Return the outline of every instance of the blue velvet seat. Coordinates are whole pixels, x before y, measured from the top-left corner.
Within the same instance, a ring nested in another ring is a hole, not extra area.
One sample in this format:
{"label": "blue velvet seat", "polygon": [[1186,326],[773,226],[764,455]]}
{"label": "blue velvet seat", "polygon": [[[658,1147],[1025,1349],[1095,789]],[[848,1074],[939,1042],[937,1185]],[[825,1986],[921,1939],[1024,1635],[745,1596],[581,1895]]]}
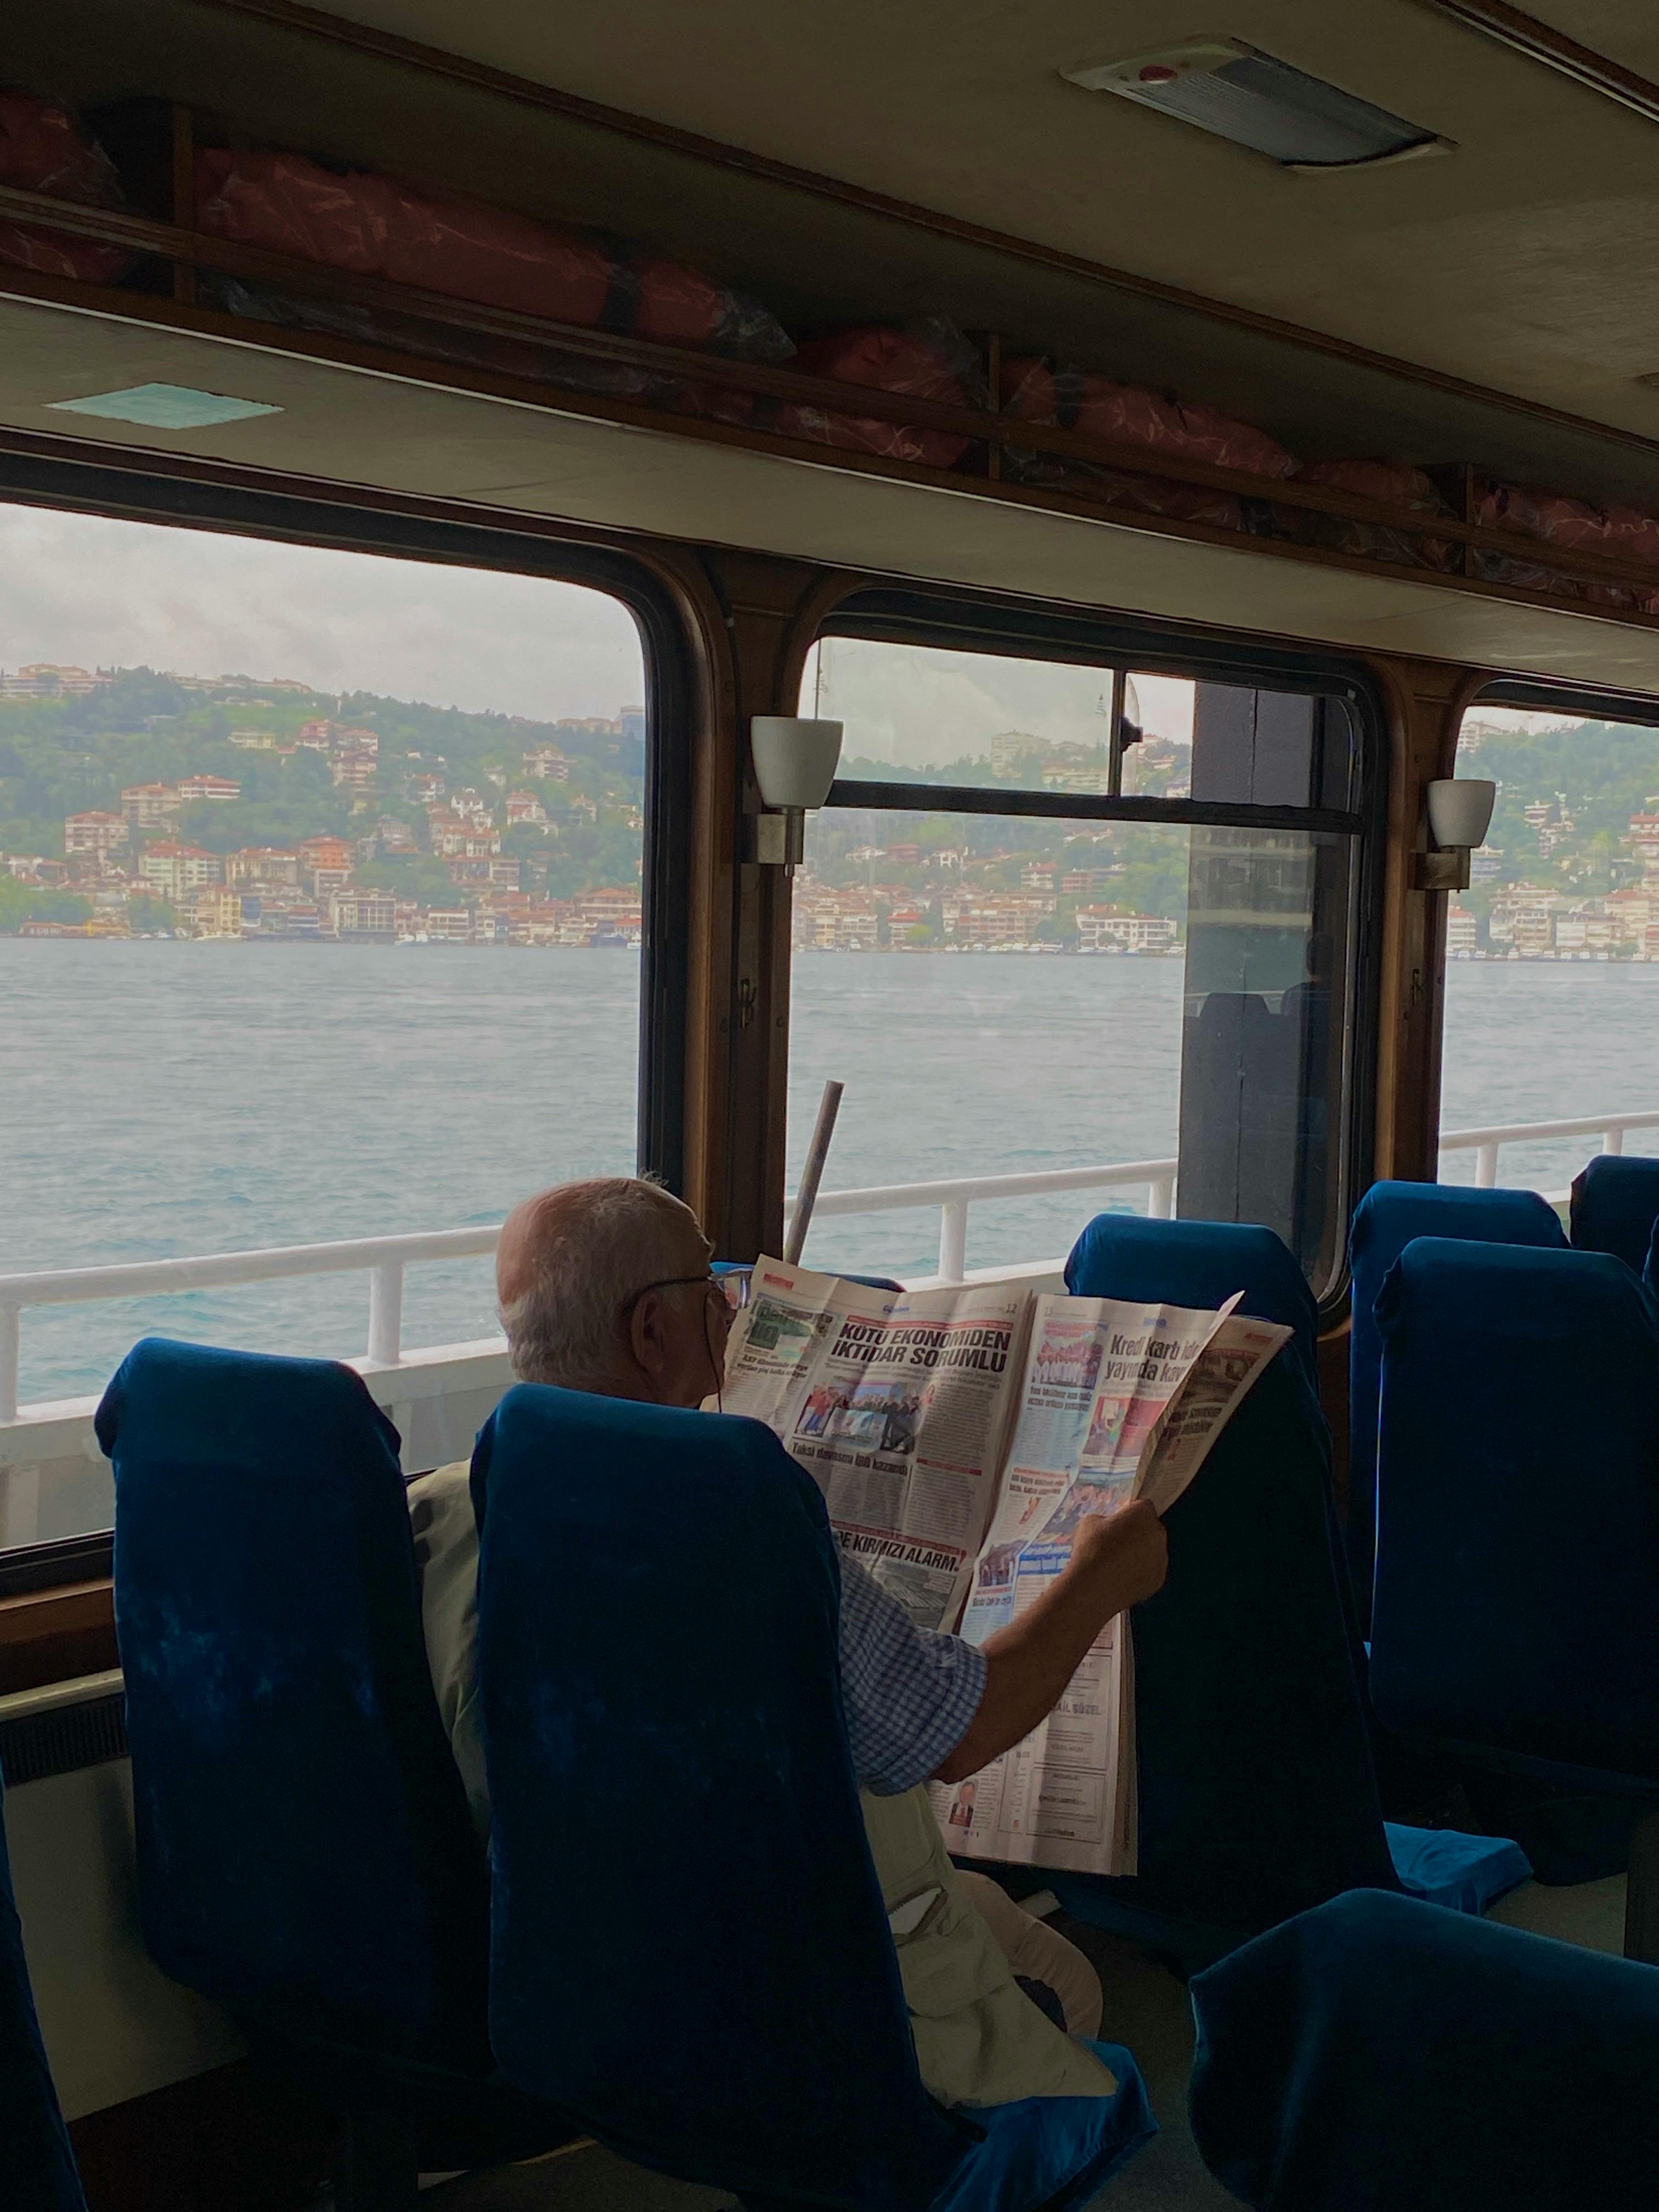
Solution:
{"label": "blue velvet seat", "polygon": [[1261,1936],[1196,1978],[1190,1988],[1198,2038],[1189,2096],[1194,2136],[1212,2172],[1238,2199],[1268,2212],[1648,2212],[1659,2189],[1659,1970],[1392,1896],[1361,1892],[1343,1897]]}
{"label": "blue velvet seat", "polygon": [[371,2203],[413,2197],[416,2158],[434,2171],[489,2163],[568,2140],[568,2124],[523,2099],[495,2075],[486,2038],[488,1892],[484,1863],[429,1683],[397,1434],[353,1371],[331,1363],[262,1358],[148,1339],[128,1355],[103,1398],[95,1426],[115,1474],[115,1607],[133,1765],[139,1902],[146,1946],[166,1973],[231,2009],[259,2044],[345,2111],[351,2123],[352,2185],[336,2193]]}
{"label": "blue velvet seat", "polygon": [[1372,1759],[1361,1650],[1347,1592],[1331,1488],[1329,1438],[1315,1390],[1316,1310],[1302,1273],[1281,1239],[1264,1227],[1102,1215],[1083,1233],[1066,1265],[1071,1292],[1212,1308],[1242,1289],[1244,1311],[1296,1332],[1235,1415],[1193,1485],[1165,1517],[1170,1562],[1164,1590],[1133,1614],[1140,1811],[1139,1875],[1123,1880],[1045,1871],[1041,1878],[1078,1917],[1167,1945],[1190,1963],[1352,1886],[1413,1887],[1476,1911],[1527,1875],[1523,1856],[1506,1841],[1385,1826]]}
{"label": "blue velvet seat", "polygon": [[1566,1236],[1553,1209],[1535,1192],[1382,1181],[1368,1189],[1354,1212],[1350,1241],[1352,1311],[1350,1356],[1350,1434],[1346,1538],[1353,1589],[1362,1628],[1370,1627],[1375,1547],[1376,1437],[1382,1346],[1373,1308],[1385,1277],[1408,1243],[1419,1237],[1457,1238],[1559,1250],[1566,1249]]}
{"label": "blue velvet seat", "polygon": [[1659,1318],[1652,1300],[1623,1262],[1609,1255],[1422,1238],[1407,1246],[1376,1304],[1384,1347],[1379,1459],[1378,1553],[1370,1680],[1379,1717],[1410,1744],[1571,1792],[1610,1794],[1638,1806],[1659,1805]]}
{"label": "blue velvet seat", "polygon": [[842,1714],[838,1670],[838,1559],[818,1491],[761,1424],[522,1384],[508,1392],[480,1436],[472,1469],[480,1525],[479,1680],[493,1824],[491,2035],[502,2069],[526,2090],[568,2107],[598,2138],[641,2165],[737,2192],[750,2212],[808,2204],[861,2212],[1016,2212],[1081,2205],[1153,2129],[1139,2074],[1127,2052],[1100,2045],[1121,2086],[1112,2097],[1035,2099],[985,2112],[945,2111],[926,2095],[915,2065],[894,1951],[864,1835]]}
{"label": "blue velvet seat", "polygon": [[1644,1273],[1659,1220],[1659,1158],[1601,1155],[1593,1158],[1571,1185],[1571,1241],[1575,1249],[1610,1254],[1625,1261],[1638,1275]]}
{"label": "blue velvet seat", "polygon": [[0,2202],[33,2212],[87,2212],[86,2203],[40,2032],[13,1890],[3,1817],[3,1787],[0,1784]]}

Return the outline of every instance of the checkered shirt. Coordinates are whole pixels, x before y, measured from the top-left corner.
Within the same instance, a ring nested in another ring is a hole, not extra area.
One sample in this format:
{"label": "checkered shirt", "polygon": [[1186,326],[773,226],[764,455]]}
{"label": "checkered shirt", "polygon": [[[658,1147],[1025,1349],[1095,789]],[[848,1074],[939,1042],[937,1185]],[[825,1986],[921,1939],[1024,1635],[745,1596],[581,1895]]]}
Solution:
{"label": "checkered shirt", "polygon": [[897,1795],[929,1777],[961,1741],[978,1707],[985,1685],[988,1663],[982,1652],[956,1637],[916,1627],[900,1602],[880,1586],[858,1560],[843,1553],[841,1561],[840,1666],[847,1726],[854,1766],[860,1781],[875,1795]]}

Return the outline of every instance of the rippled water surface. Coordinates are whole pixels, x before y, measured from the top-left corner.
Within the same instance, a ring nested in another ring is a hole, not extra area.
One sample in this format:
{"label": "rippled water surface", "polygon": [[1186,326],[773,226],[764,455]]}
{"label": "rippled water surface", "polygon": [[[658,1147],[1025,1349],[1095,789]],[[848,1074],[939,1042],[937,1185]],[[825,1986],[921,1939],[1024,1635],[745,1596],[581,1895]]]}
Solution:
{"label": "rippled water surface", "polygon": [[[489,1222],[542,1182],[633,1166],[638,969],[626,952],[156,942],[101,945],[0,939],[0,1270],[76,1266]],[[826,1075],[848,1085],[826,1188],[1164,1157],[1176,1145],[1182,965],[1178,960],[803,955],[794,972],[792,1177]],[[1455,963],[1449,976],[1445,1127],[1659,1107],[1659,966]],[[26,1400],[93,1390],[144,1328],[283,1351],[349,1353],[364,1344],[368,1284],[360,1274],[26,1313],[22,1328]],[[464,1340],[494,1328],[488,1262],[411,1267],[405,1289],[405,1342]],[[1061,1253],[1097,1201],[1078,1194],[974,1207],[969,1264]],[[820,1224],[806,1255],[824,1264],[901,1272],[932,1266],[938,1216],[915,1211]],[[1589,1148],[1582,1139],[1505,1152],[1504,1180],[1565,1185]],[[1446,1163],[1453,1179],[1473,1174],[1468,1154]],[[1659,1133],[1647,1132],[1630,1148],[1659,1151]]]}

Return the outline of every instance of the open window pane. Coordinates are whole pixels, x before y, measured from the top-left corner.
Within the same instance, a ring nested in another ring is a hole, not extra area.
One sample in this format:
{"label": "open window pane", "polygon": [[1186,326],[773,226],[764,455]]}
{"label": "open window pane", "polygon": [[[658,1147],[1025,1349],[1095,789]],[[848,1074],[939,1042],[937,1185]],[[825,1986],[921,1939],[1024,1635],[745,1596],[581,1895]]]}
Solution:
{"label": "open window pane", "polygon": [[[8,1199],[0,1212],[0,1273],[102,1266],[485,1224],[547,1181],[635,1166],[646,671],[632,615],[609,596],[557,581],[101,519],[0,507],[7,665],[0,676],[0,983],[7,1013],[0,1084]],[[20,1395],[25,1404],[94,1394],[144,1331],[268,1351],[356,1356],[367,1344],[368,1275],[345,1272],[101,1304],[25,1306]],[[495,1329],[488,1259],[410,1265],[403,1291],[401,1342],[417,1346],[483,1339]],[[0,1465],[0,1545],[58,1537],[107,1522],[107,1480],[27,1503]]]}
{"label": "open window pane", "polygon": [[946,784],[976,789],[1212,801],[1235,805],[1348,809],[1352,804],[1356,731],[1346,704],[1328,696],[1192,679],[1130,667],[1039,659],[844,637],[825,637],[815,647],[805,670],[802,712],[844,720],[849,735],[840,772],[846,780]]}

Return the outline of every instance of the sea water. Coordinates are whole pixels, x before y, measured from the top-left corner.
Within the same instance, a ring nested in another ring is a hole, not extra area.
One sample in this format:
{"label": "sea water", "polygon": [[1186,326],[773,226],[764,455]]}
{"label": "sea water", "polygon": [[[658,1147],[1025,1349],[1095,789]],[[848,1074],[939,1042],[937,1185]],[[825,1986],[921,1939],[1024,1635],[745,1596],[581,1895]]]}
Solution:
{"label": "sea water", "polygon": [[[492,1223],[527,1191],[568,1176],[630,1171],[635,1161],[639,961],[628,951],[165,941],[0,941],[0,1272],[88,1266]],[[1176,1149],[1182,964],[1177,958],[803,954],[793,967],[789,1148],[792,1185],[826,1076],[847,1085],[825,1189],[1167,1158]],[[1659,964],[1455,963],[1449,970],[1443,1124],[1448,1128],[1659,1108]],[[136,1336],[150,1330],[267,1350],[342,1356],[364,1349],[368,1279],[356,1273],[24,1312],[24,1401],[95,1391]],[[969,1217],[969,1265],[1057,1256],[1100,1206],[1143,1206],[1145,1189],[975,1202]],[[806,1247],[808,1262],[881,1273],[927,1272],[937,1263],[938,1212],[919,1210],[820,1222]],[[404,1345],[470,1340],[495,1330],[489,1261],[411,1265],[404,1290]],[[1595,1145],[1584,1139],[1504,1149],[1502,1180],[1562,1188]],[[1471,1179],[1474,1155],[1449,1155],[1448,1179]],[[1633,1133],[1628,1149],[1659,1152],[1659,1130]]]}

